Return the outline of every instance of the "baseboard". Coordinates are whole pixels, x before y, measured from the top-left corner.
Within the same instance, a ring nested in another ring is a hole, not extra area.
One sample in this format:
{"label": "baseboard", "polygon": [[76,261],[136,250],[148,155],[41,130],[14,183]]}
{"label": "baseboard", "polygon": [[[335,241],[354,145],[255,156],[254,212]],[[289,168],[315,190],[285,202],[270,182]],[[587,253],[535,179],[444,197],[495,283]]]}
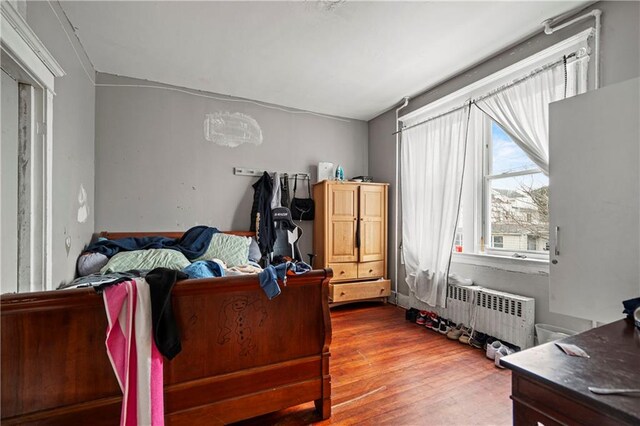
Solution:
{"label": "baseboard", "polygon": [[392,291],[389,297],[389,302],[405,309],[409,309],[411,305],[410,302],[410,297],[401,293],[399,293]]}

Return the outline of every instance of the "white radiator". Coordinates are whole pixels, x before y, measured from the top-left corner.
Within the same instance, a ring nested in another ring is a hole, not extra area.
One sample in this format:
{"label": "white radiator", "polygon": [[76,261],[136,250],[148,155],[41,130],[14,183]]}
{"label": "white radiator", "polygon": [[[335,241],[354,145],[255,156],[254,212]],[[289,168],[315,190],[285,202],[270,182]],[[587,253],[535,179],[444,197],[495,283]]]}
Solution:
{"label": "white radiator", "polygon": [[524,349],[534,346],[535,299],[527,297],[501,292],[478,286],[467,286],[449,285],[447,289],[447,307],[444,316],[457,323],[463,322],[466,326],[475,325],[475,330],[485,333]]}

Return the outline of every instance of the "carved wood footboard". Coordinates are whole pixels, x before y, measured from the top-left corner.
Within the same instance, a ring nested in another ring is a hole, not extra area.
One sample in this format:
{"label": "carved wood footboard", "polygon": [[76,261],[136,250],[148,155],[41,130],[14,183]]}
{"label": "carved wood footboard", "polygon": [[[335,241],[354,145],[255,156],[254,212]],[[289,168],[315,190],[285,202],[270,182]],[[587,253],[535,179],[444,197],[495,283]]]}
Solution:
{"label": "carved wood footboard", "polygon": [[[269,301],[260,287],[257,275],[180,281],[172,292],[174,311],[181,334],[182,352],[172,361],[164,360],[165,419],[167,424],[221,424],[245,419],[309,401],[315,401],[320,417],[324,419],[331,415],[331,381],[329,371],[331,324],[328,303],[328,285],[332,270],[319,270],[289,278],[279,297]],[[107,323],[102,298],[92,288],[1,296],[1,352],[1,406],[2,424],[119,424],[121,393],[107,356],[104,342]]]}

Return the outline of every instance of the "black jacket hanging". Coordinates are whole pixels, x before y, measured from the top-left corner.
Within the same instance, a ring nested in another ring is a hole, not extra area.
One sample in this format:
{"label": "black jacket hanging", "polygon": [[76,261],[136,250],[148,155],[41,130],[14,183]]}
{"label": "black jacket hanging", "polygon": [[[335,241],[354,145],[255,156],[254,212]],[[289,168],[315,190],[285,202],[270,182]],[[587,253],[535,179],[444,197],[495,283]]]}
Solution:
{"label": "black jacket hanging", "polygon": [[254,192],[254,196],[251,214],[251,219],[250,230],[256,232],[256,239],[261,252],[263,256],[272,252],[276,237],[271,210],[271,204],[273,185],[271,176],[265,171],[262,176],[257,182],[253,184]]}

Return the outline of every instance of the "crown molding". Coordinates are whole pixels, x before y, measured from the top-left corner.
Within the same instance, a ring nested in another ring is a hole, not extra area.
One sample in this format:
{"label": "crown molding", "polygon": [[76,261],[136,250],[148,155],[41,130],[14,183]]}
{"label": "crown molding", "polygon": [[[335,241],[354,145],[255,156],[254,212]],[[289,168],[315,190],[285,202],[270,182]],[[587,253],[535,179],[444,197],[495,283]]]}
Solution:
{"label": "crown molding", "polygon": [[16,44],[17,41],[16,36],[30,49],[51,73],[55,77],[61,77],[66,75],[65,71],[52,55],[23,18],[9,1],[1,1],[1,7],[2,29],[2,42],[10,49],[22,57],[20,53],[21,48]]}

